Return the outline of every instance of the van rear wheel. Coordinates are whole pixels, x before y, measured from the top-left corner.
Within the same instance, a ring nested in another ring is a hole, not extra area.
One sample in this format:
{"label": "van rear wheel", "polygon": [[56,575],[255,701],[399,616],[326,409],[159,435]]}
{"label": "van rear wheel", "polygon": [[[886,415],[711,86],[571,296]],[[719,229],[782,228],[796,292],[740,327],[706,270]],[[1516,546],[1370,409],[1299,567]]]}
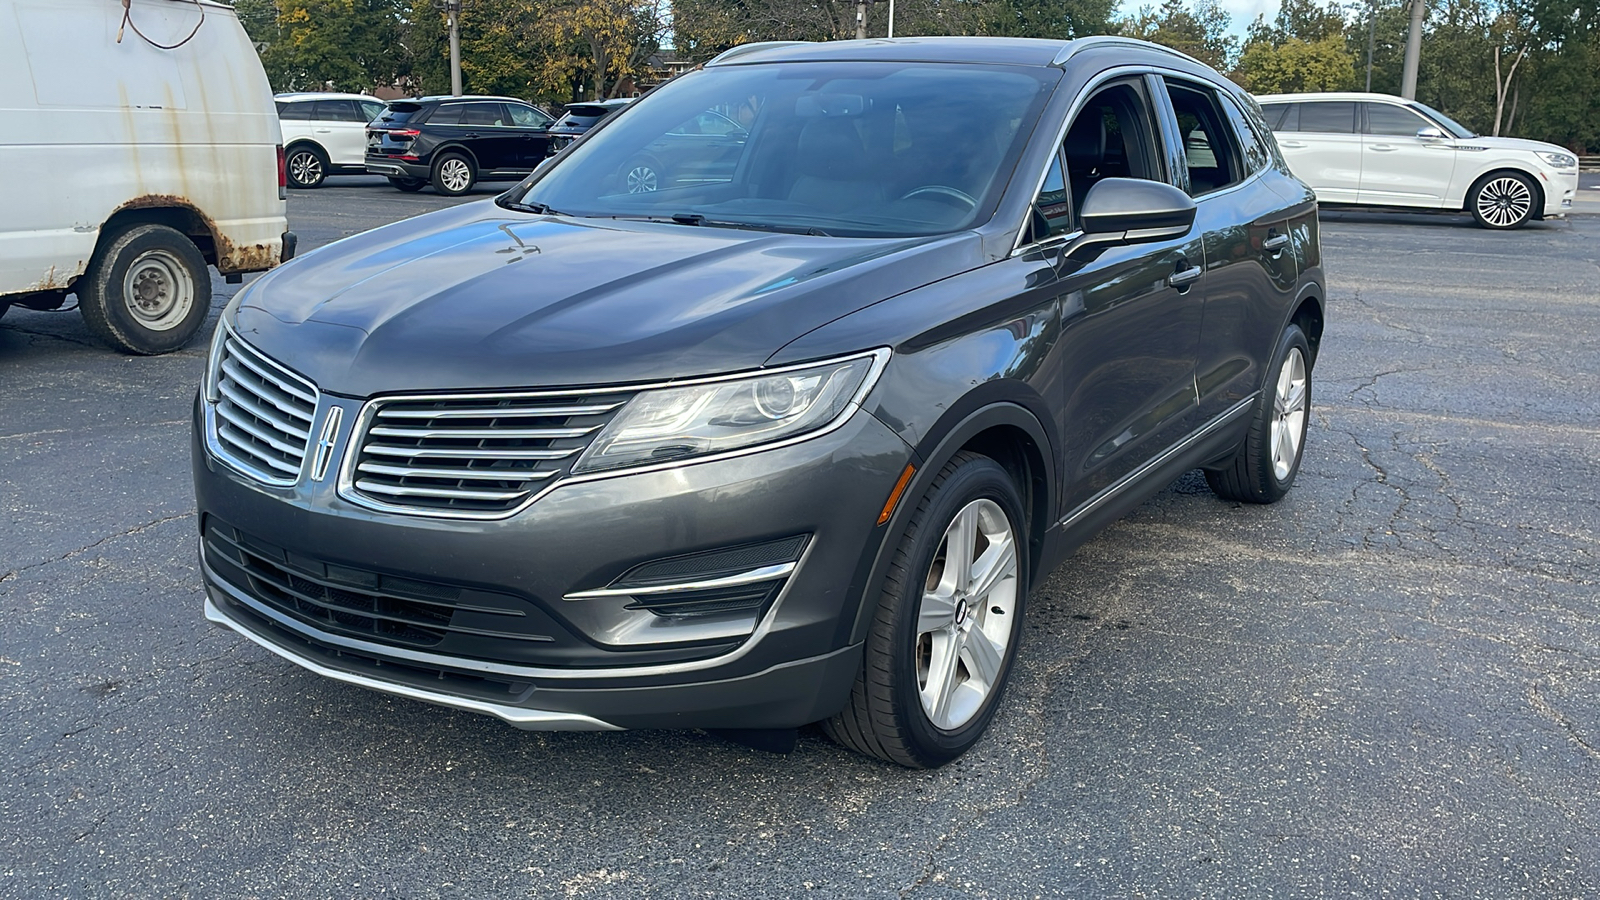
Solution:
{"label": "van rear wheel", "polygon": [[84,321],[99,339],[117,349],[130,354],[151,355],[169,352],[185,345],[201,327],[209,311],[212,291],[206,264],[198,249],[186,235],[162,224],[142,224],[112,234],[96,254],[76,288]]}

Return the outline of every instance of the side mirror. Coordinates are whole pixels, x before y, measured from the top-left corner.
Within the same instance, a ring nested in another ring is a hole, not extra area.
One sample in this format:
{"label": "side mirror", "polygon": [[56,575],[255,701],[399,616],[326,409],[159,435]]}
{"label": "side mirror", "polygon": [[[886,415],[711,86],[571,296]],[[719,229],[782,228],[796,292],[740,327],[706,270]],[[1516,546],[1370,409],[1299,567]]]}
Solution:
{"label": "side mirror", "polygon": [[1085,197],[1079,216],[1084,233],[1069,251],[1069,255],[1081,248],[1151,242],[1181,237],[1190,232],[1196,215],[1196,205],[1187,194],[1168,184],[1142,179],[1109,178],[1096,182]]}
{"label": "side mirror", "polygon": [[1416,137],[1423,140],[1442,140],[1446,139],[1446,135],[1441,129],[1431,126],[1419,129],[1416,133]]}

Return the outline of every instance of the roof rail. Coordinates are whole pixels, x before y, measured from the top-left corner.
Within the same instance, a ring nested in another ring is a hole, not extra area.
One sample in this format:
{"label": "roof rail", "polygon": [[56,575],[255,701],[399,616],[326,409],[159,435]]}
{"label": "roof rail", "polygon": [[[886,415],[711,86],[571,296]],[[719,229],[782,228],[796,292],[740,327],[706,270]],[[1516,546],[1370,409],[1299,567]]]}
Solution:
{"label": "roof rail", "polygon": [[753,52],[777,47],[803,45],[814,43],[809,41],[794,41],[776,41],[758,42],[738,45],[723,52],[707,62],[706,67],[725,63]]}
{"label": "roof rail", "polygon": [[1172,48],[1144,40],[1119,36],[1103,35],[1070,40],[1053,59],[1051,65],[1060,68],[1071,58],[1081,52],[1091,49],[1108,46],[1125,46],[1161,52],[1203,65],[1199,60]]}

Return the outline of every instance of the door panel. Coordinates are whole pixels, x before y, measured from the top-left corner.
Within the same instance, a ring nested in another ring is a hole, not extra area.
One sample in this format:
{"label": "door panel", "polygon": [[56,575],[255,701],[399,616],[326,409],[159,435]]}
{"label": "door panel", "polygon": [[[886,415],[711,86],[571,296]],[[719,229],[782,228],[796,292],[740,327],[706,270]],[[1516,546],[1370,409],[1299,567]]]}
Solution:
{"label": "door panel", "polygon": [[1356,103],[1349,101],[1298,102],[1285,114],[1282,131],[1277,134],[1277,141],[1293,172],[1316,192],[1319,199],[1326,202],[1358,203],[1363,156],[1362,138],[1355,129]]}
{"label": "door panel", "polygon": [[333,166],[360,166],[364,164],[365,148],[365,121],[360,109],[351,99],[317,101],[314,128],[316,138],[326,151]]}
{"label": "door panel", "polygon": [[1442,139],[1425,140],[1417,137],[1415,132],[1432,125],[1414,113],[1392,104],[1365,103],[1366,127],[1363,137],[1363,157],[1359,203],[1437,208],[1443,206],[1455,167],[1457,152],[1453,141]]}

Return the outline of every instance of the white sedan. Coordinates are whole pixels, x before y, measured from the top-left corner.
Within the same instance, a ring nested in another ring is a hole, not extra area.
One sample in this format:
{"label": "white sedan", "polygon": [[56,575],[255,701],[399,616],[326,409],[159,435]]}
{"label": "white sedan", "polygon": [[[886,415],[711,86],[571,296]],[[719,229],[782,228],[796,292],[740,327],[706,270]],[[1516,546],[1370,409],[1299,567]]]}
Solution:
{"label": "white sedan", "polygon": [[1533,219],[1564,216],[1570,211],[1578,189],[1578,159],[1558,145],[1512,138],[1479,136],[1424,104],[1388,95],[1364,93],[1316,93],[1259,96],[1258,101],[1294,174],[1311,186],[1323,205],[1351,205],[1469,211],[1484,228],[1511,230]]}

